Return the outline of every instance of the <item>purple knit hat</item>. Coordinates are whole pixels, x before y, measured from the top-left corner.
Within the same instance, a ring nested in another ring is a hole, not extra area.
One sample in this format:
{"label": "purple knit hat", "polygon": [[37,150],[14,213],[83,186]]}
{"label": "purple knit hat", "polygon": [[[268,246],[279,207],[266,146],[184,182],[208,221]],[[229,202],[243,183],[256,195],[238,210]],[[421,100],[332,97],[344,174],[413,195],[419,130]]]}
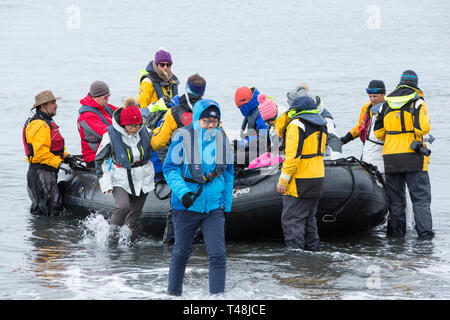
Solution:
{"label": "purple knit hat", "polygon": [[170,53],[166,51],[162,48],[161,48],[156,52],[155,56],[154,61],[156,65],[157,65],[163,62],[166,62],[172,65],[172,61]]}

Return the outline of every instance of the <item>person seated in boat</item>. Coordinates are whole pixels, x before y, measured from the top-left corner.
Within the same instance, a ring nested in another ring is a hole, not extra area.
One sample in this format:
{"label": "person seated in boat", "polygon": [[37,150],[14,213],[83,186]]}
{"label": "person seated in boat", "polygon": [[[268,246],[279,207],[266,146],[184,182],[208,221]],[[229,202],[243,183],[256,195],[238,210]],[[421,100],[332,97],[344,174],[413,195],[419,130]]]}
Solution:
{"label": "person seated in boat", "polygon": [[108,126],[98,149],[95,160],[96,172],[101,190],[105,195],[112,193],[115,200],[115,209],[111,217],[111,227],[110,240],[116,243],[120,227],[127,224],[131,231],[130,241],[134,244],[139,234],[141,213],[148,193],[154,189],[154,170],[151,161],[152,151],[150,141],[151,135],[143,124],[142,116],[136,101],[133,97],[127,97],[124,101],[124,106],[114,112],[111,126]]}
{"label": "person seated in boat", "polygon": [[62,203],[62,197],[57,185],[58,171],[62,169],[67,171],[71,170],[68,164],[74,160],[71,157],[65,150],[65,141],[53,119],[57,112],[58,105],[56,101],[61,99],[61,97],[55,97],[51,90],[46,90],[39,93],[35,96],[35,103],[31,110],[36,110],[35,114],[26,121],[22,131],[26,160],[29,164],[27,175],[27,188],[29,196],[32,202],[30,210],[31,214],[50,216],[57,216],[61,214],[63,208]]}
{"label": "person seated in boat", "polygon": [[384,82],[381,80],[371,80],[366,90],[370,101],[364,104],[361,109],[359,119],[357,125],[348,132],[342,137],[340,139],[343,145],[359,137],[363,144],[361,160],[376,166],[380,173],[384,174],[383,149],[384,142],[374,136],[373,130],[374,124],[379,111],[385,100],[385,96],[386,90]]}
{"label": "person seated in boat", "polygon": [[278,132],[275,128],[275,124],[278,118],[282,116],[285,112],[284,108],[277,105],[274,100],[266,95],[261,93],[258,97],[259,106],[258,107],[261,118],[266,124],[268,128],[267,131],[267,152],[262,154],[255,159],[251,161],[248,167],[249,169],[273,165],[281,163],[284,159],[284,155],[281,151],[281,138]]}
{"label": "person seated in boat", "polygon": [[[258,106],[258,97],[260,93],[257,88],[253,87],[249,88],[244,86],[238,88],[235,93],[235,103],[244,117],[241,127],[240,134],[241,139],[238,143],[238,148],[249,152],[249,160],[252,160],[265,151],[266,145],[266,138],[267,126],[260,116]],[[263,148],[265,150],[259,150]]]}
{"label": "person seated in boat", "polygon": [[[149,62],[145,70],[139,70],[139,79],[138,100],[141,111],[145,116],[145,123],[150,130],[155,129],[161,122],[163,117],[172,104],[171,100],[177,97],[178,91],[179,80],[173,73],[171,68],[173,63],[171,55],[165,48],[161,47],[154,55],[154,59]],[[155,152],[152,159],[155,170],[155,178],[156,182],[163,178],[162,171],[162,164],[158,157],[158,152]]]}
{"label": "person seated in boat", "polygon": [[[159,126],[153,130],[153,135],[151,141],[152,149],[158,152],[158,156],[161,163],[164,163],[167,152],[170,145],[170,140],[176,129],[181,128],[192,123],[193,111],[193,106],[202,99],[206,88],[206,80],[196,72],[188,78],[186,85],[186,92],[177,100],[178,104],[170,108],[165,114]],[[174,240],[173,233],[173,226],[171,216],[171,211],[168,212],[166,227],[164,234],[163,243],[168,244],[172,244]]]}
{"label": "person seated in boat", "polygon": [[324,184],[324,178],[325,168],[323,158],[325,150],[327,131],[327,122],[319,113],[315,100],[308,96],[301,96],[293,100],[289,115],[290,119],[282,135],[285,137],[284,150],[285,156],[277,186],[277,192],[281,194],[283,206],[281,220],[284,237],[287,249],[299,249],[311,251],[319,251],[319,238],[315,215],[317,211],[319,197]]}
{"label": "person seated in boat", "polygon": [[179,80],[172,72],[171,66],[173,64],[171,55],[165,48],[161,47],[155,54],[154,59],[149,62],[145,70],[139,70],[140,78],[139,80],[140,84],[138,91],[138,100],[140,108],[146,108],[151,104],[156,102],[162,98],[167,106],[169,105],[171,99],[178,95],[178,90]]}
{"label": "person seated in boat", "polygon": [[287,104],[291,107],[293,102],[297,97],[304,96],[308,96],[312,98],[316,101],[317,108],[319,109],[319,113],[327,122],[327,127],[328,131],[326,149],[324,158],[332,160],[342,157],[342,145],[339,138],[337,134],[336,127],[334,120],[331,113],[324,106],[323,99],[319,96],[312,93],[309,89],[307,85],[302,84],[297,86],[293,89],[287,93]]}
{"label": "person seated in boat", "polygon": [[192,251],[193,240],[196,230],[200,225],[208,255],[209,263],[209,293],[214,294],[225,292],[226,259],[225,238],[224,230],[225,224],[225,213],[229,213],[231,209],[233,194],[234,171],[231,147],[225,132],[220,125],[221,111],[218,103],[210,99],[203,99],[194,104],[192,124],[178,129],[176,135],[172,141],[163,166],[163,170],[166,180],[172,191],[171,202],[175,239],[169,270],[168,291],[169,295],[181,295],[183,280],[187,263]]}
{"label": "person seated in boat", "polygon": [[94,161],[97,150],[102,138],[106,131],[106,128],[112,124],[112,114],[118,108],[108,103],[111,94],[108,85],[102,81],[96,81],[91,84],[89,93],[81,101],[80,99],[81,106],[79,110],[79,116],[77,121],[79,134],[81,139],[81,150],[83,158],[88,168],[95,168],[95,164]]}

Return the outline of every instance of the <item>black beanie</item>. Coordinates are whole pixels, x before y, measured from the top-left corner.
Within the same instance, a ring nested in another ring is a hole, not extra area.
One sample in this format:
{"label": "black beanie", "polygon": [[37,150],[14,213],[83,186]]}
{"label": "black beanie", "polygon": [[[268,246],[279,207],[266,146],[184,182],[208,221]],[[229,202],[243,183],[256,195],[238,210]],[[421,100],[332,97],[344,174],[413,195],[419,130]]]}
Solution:
{"label": "black beanie", "polygon": [[383,90],[382,94],[383,93],[385,92],[385,85],[383,81],[379,80],[373,80],[369,82],[368,89],[372,89],[376,88],[381,89]]}
{"label": "black beanie", "polygon": [[212,105],[211,105],[201,113],[199,119],[206,118],[215,118],[220,119],[220,111],[216,106]]}

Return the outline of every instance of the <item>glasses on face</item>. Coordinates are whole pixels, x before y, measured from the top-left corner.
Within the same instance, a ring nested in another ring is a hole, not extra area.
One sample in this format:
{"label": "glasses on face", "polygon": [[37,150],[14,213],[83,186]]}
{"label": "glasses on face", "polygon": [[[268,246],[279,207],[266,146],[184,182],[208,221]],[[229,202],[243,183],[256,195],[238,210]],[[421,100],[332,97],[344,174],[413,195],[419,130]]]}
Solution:
{"label": "glasses on face", "polygon": [[220,121],[217,119],[210,119],[202,118],[201,120],[206,126],[210,126],[212,124],[213,126],[217,126],[218,125]]}
{"label": "glasses on face", "polygon": [[132,129],[140,129],[142,126],[142,124],[132,124],[130,125],[126,125],[127,128]]}
{"label": "glasses on face", "polygon": [[168,67],[168,68],[172,66],[171,65],[170,63],[159,63],[158,66],[163,67],[161,68]]}
{"label": "glasses on face", "polygon": [[111,93],[108,94],[103,96],[105,100],[106,99],[110,99],[109,98],[111,95]]}
{"label": "glasses on face", "polygon": [[367,95],[368,94],[375,94],[384,93],[385,91],[385,89],[381,88],[366,88]]}

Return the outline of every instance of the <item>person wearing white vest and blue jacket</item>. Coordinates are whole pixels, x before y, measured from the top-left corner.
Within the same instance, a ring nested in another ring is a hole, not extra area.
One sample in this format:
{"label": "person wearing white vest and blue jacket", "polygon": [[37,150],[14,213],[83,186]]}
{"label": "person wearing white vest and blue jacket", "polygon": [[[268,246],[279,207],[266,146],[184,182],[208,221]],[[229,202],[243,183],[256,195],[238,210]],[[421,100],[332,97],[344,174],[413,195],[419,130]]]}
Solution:
{"label": "person wearing white vest and blue jacket", "polygon": [[150,143],[151,135],[143,125],[143,120],[135,99],[131,97],[124,100],[125,106],[116,110],[112,118],[112,125],[107,128],[97,152],[95,160],[96,173],[98,177],[101,190],[106,194],[112,193],[115,200],[115,209],[111,217],[112,232],[109,239],[116,241],[119,227],[125,224],[131,229],[132,233],[130,239],[133,244],[139,233],[141,212],[148,194],[154,187],[154,169],[151,161],[152,151]]}
{"label": "person wearing white vest and blue jacket", "polygon": [[231,211],[234,176],[233,159],[230,143],[224,131],[220,125],[220,107],[216,101],[208,99],[204,99],[195,103],[193,111],[193,120],[192,124],[179,129],[171,144],[163,166],[163,172],[166,180],[172,191],[171,202],[175,239],[170,265],[169,276],[168,293],[172,295],[181,295],[183,280],[187,263],[191,253],[193,238],[198,226],[201,226],[202,233],[209,259],[209,293],[214,294],[224,292],[225,288],[226,261],[225,238],[224,230],[225,222],[224,214]]}

